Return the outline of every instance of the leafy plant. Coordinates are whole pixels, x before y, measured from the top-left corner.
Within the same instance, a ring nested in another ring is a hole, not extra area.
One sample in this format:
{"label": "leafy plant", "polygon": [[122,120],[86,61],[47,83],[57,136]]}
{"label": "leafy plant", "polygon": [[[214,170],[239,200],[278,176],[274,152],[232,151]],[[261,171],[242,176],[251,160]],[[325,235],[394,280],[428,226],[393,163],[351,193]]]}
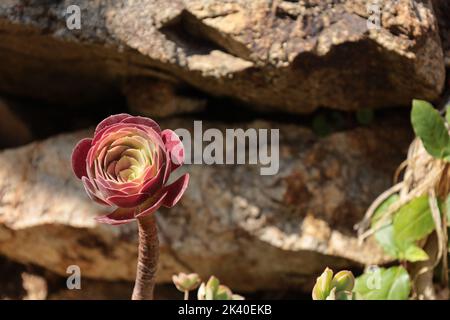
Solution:
{"label": "leafy plant", "polygon": [[[369,208],[364,219],[359,225],[359,233],[362,240],[373,234],[377,242],[390,257],[399,260],[400,265],[387,268],[369,268],[357,278],[353,292],[356,299],[380,300],[405,299],[418,297],[435,298],[433,282],[417,289],[427,288],[428,292],[416,291],[416,281],[421,278],[430,283],[433,279],[433,269],[437,267],[442,268],[440,279],[442,287],[448,287],[448,270],[447,257],[450,247],[446,245],[450,216],[450,137],[448,129],[450,121],[450,115],[448,111],[445,119],[426,101],[414,100],[411,113],[411,122],[417,138],[411,144],[406,162],[400,168],[405,171],[404,179],[380,195]],[[421,266],[413,268],[414,264],[430,260],[426,269]],[[424,277],[425,272],[428,276]]]}

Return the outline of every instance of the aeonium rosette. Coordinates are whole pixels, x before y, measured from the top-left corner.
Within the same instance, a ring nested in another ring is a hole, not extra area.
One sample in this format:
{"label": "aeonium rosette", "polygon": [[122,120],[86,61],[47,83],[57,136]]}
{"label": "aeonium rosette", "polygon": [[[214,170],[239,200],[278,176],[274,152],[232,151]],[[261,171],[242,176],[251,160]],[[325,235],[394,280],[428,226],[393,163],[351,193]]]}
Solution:
{"label": "aeonium rosette", "polygon": [[183,145],[176,133],[168,129],[162,131],[156,122],[148,118],[133,116],[126,114],[117,114],[109,117],[99,123],[94,133],[94,137],[81,140],[74,149],[72,156],[72,164],[75,175],[82,181],[87,193],[91,199],[103,205],[116,206],[116,210],[110,214],[96,218],[101,222],[111,224],[121,224],[152,214],[161,206],[172,207],[178,202],[188,185],[189,175],[185,174],[172,183],[168,184],[169,177],[184,161],[184,150]]}

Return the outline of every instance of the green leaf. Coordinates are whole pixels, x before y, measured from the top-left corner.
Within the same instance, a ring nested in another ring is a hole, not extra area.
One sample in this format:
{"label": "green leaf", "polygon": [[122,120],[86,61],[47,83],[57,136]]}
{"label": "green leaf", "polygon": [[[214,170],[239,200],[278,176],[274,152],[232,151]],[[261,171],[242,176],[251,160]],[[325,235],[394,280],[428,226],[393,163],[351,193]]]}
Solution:
{"label": "green leaf", "polygon": [[419,100],[413,100],[413,106],[411,114],[411,121],[415,133],[422,141],[425,148],[429,154],[436,158],[450,160],[450,138],[443,119],[437,110],[435,110],[431,104],[425,101]]}
{"label": "green leaf", "polygon": [[394,241],[398,244],[402,244],[412,243],[425,237],[434,230],[434,222],[430,210],[428,202],[428,196],[422,196],[412,200],[408,203],[399,209],[394,218],[393,224],[394,230]]}
{"label": "green leaf", "polygon": [[405,259],[411,262],[424,261],[428,260],[430,258],[429,257],[425,251],[419,247],[413,244],[412,244],[407,247],[407,248],[403,254]]}
{"label": "green leaf", "polygon": [[[399,195],[397,194],[393,194],[381,203],[379,207],[376,209],[372,218],[372,227],[379,221],[382,216],[389,208],[389,207],[399,199]],[[386,220],[385,223],[389,223],[389,220]]]}
{"label": "green leaf", "polygon": [[[392,219],[391,218],[384,220],[383,224],[387,224],[375,232],[375,238],[380,245],[388,255],[394,258],[398,258],[398,249],[395,243],[394,238],[394,233],[392,224],[390,223]],[[376,227],[376,223],[380,220],[383,215],[389,208],[389,207],[399,199],[399,194],[393,194],[384,201],[375,211],[372,220],[372,228]]]}
{"label": "green leaf", "polygon": [[411,285],[409,276],[406,270],[400,266],[396,266],[387,269],[383,268],[378,268],[374,271],[367,272],[357,278],[354,291],[357,299],[368,300],[406,300],[409,296],[411,289]]}
{"label": "green leaf", "polygon": [[394,229],[393,225],[387,225],[375,233],[375,237],[377,241],[386,253],[390,256],[397,259],[402,260],[406,260],[411,262],[424,261],[429,259],[428,254],[419,247],[412,243],[397,243],[394,238]]}
{"label": "green leaf", "polygon": [[394,258],[398,258],[398,253],[399,251],[395,242],[394,237],[394,229],[392,225],[387,225],[378,230],[375,234],[375,238],[380,245],[386,253],[390,256]]}

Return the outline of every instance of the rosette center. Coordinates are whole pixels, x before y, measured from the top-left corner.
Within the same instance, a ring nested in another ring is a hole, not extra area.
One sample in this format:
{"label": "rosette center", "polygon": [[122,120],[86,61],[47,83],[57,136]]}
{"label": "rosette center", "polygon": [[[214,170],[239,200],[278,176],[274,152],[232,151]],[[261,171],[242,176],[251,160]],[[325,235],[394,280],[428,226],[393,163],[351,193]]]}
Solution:
{"label": "rosette center", "polygon": [[157,150],[153,142],[138,135],[128,135],[119,139],[115,140],[100,151],[100,155],[97,159],[97,164],[101,169],[101,174],[108,179],[123,183],[141,179],[149,172],[151,177],[157,170],[156,166]]}

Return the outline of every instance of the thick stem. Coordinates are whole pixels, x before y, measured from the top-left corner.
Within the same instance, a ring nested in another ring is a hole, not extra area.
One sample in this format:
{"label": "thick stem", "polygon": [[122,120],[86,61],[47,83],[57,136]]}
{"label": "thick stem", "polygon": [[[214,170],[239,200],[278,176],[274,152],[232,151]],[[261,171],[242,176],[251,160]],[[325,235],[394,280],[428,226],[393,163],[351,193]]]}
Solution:
{"label": "thick stem", "polygon": [[155,282],[155,274],[156,274],[159,256],[159,245],[157,228],[156,224],[156,220],[153,214],[149,215],[149,216],[138,219],[139,241],[138,258],[136,278],[135,284],[132,296],[132,300],[152,300]]}
{"label": "thick stem", "polygon": [[189,300],[189,291],[186,290],[184,293],[184,300]]}

